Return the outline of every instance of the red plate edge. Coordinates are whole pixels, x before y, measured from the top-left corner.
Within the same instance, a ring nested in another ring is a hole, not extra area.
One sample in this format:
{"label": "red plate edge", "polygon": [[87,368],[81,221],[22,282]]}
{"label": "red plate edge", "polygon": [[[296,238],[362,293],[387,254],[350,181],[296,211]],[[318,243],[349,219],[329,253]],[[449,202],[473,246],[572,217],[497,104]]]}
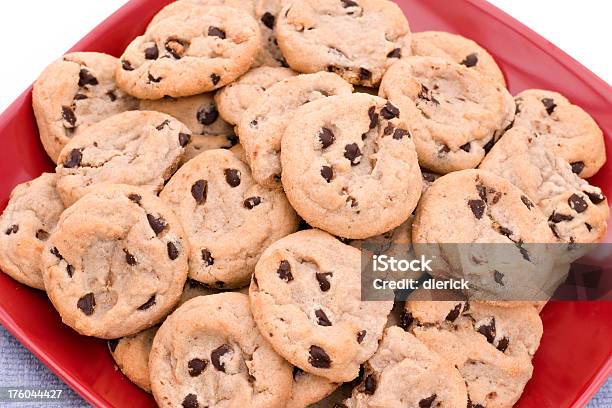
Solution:
{"label": "red plate edge", "polygon": [[[610,102],[611,88],[607,83],[588,70],[577,61],[524,25],[492,5],[482,0],[462,0],[464,4],[458,5],[457,1],[452,7],[456,9],[464,7],[474,7],[496,20],[499,24],[504,25],[528,40],[581,80],[582,84],[587,84],[591,90]],[[37,357],[70,386],[94,406],[113,406],[102,395],[91,391],[62,368],[52,355],[47,355],[28,338],[18,324],[4,309],[0,309],[0,323]],[[96,27],[75,45],[71,50],[96,50],[96,45],[91,41],[96,37],[105,34],[111,37],[115,23],[136,10],[145,11],[141,15],[143,21],[147,21],[157,9],[171,0],[131,0]],[[599,368],[594,376],[586,382],[581,392],[569,407],[575,408],[582,407],[587,403],[612,372],[612,347],[608,353],[608,358]],[[0,117],[0,123],[4,123],[8,118],[13,116],[25,104],[30,105],[31,86],[12,103]],[[422,3],[426,1],[406,0],[399,0],[399,4],[408,11],[411,3]],[[125,31],[134,31],[134,27],[125,27]],[[429,3],[439,3],[439,0],[430,0]],[[611,114],[604,114],[607,120]],[[611,240],[608,234],[607,241]],[[450,3],[446,2],[447,8]],[[414,26],[418,25],[411,21]],[[410,12],[408,16],[410,21]]]}

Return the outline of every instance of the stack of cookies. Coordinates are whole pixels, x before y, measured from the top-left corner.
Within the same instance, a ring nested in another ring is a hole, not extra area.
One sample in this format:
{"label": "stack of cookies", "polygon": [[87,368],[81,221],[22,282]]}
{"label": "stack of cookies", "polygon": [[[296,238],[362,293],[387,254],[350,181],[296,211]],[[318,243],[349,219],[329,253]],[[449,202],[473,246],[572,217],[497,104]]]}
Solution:
{"label": "stack of cookies", "polygon": [[[540,303],[455,301],[431,299],[426,292],[405,303],[361,300],[361,244],[371,239],[439,245],[448,242],[543,243],[596,243],[605,236],[609,212],[605,195],[586,180],[605,164],[604,135],[590,116],[557,92],[527,89],[513,98],[493,57],[475,42],[454,34],[439,32],[412,33],[401,9],[389,0],[180,0],[162,9],[119,58],[92,52],[69,53],[48,67],[33,86],[33,105],[43,146],[57,169],[16,187],[0,220],[0,268],[19,282],[45,291],[65,323],[79,333],[108,340],[110,351],[122,372],[166,407],[512,407],[533,372],[531,360],[541,340]],[[509,284],[510,276],[481,276],[483,287]]]}

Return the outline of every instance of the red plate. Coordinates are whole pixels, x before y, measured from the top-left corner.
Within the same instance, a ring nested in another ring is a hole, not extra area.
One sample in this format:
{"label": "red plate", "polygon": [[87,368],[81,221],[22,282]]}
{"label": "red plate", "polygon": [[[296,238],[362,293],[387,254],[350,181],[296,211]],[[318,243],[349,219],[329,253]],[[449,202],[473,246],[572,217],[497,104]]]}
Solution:
{"label": "red plate", "polygon": [[[501,66],[513,94],[527,88],[537,87],[559,91],[586,110],[596,119],[606,136],[608,156],[612,157],[612,94],[610,86],[547,41],[499,10],[481,0],[405,0],[399,2],[406,13],[414,31],[429,30],[443,30],[458,33],[477,41],[491,52]],[[154,407],[153,399],[133,385],[117,371],[103,341],[78,335],[63,324],[43,293],[18,284],[6,275],[0,273],[0,322],[30,350],[69,385],[95,406],[108,407]],[[545,330],[541,345],[535,357],[535,373],[518,405],[522,407],[583,407],[612,371],[612,302],[555,302],[547,305],[542,314]],[[0,117],[0,138],[4,151],[0,165],[0,208],[4,208],[10,192],[14,186],[53,168],[38,140],[37,130],[31,107],[31,90],[27,89]],[[141,34],[152,15],[171,0],[132,0],[80,41],[72,50],[100,51],[119,56],[131,39]],[[612,179],[612,164],[608,163],[593,180],[610,197],[611,189],[607,183]],[[611,243],[612,228],[606,240]]]}

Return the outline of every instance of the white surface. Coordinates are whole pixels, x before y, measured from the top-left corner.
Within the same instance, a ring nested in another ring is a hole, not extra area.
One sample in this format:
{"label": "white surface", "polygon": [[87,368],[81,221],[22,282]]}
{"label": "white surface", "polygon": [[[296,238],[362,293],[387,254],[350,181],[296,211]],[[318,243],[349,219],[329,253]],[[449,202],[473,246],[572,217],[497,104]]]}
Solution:
{"label": "white surface", "polygon": [[[4,110],[38,75],[48,63],[58,57],[106,17],[127,1],[124,0],[19,0],[15,1],[5,1],[0,10],[0,38],[4,38],[5,54],[0,69],[0,111]],[[612,36],[612,25],[609,20],[612,13],[612,2],[604,0],[492,0],[490,1],[547,38],[608,82],[612,84],[612,55],[610,43]]]}

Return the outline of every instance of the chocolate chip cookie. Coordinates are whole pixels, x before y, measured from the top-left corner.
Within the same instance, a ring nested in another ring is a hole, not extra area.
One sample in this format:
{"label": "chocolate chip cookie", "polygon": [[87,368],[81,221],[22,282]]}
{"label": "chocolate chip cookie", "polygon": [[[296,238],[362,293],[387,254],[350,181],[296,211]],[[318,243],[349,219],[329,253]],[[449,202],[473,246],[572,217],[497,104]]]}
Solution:
{"label": "chocolate chip cookie", "polygon": [[118,88],[115,82],[116,58],[106,54],[91,52],[78,52],[67,54],[47,67],[34,84],[32,94],[32,103],[38,126],[42,144],[50,158],[56,163],[63,146],[77,134],[92,124],[115,114],[137,108],[137,101]]}
{"label": "chocolate chip cookie", "polygon": [[410,127],[421,166],[441,174],[474,167],[478,165],[495,141],[496,135],[503,131],[511,122],[514,114],[514,104],[508,91],[468,67],[437,57],[421,57],[416,56],[404,58],[388,70],[381,84],[379,95],[388,99],[400,109]]}
{"label": "chocolate chip cookie", "polygon": [[332,73],[319,72],[315,74],[301,75],[286,79],[272,86],[259,97],[253,103],[243,114],[237,129],[241,142],[247,154],[247,159],[253,172],[253,176],[258,183],[270,187],[278,186],[281,172],[280,156],[281,140],[287,126],[293,118],[297,109],[304,104],[333,95],[342,95],[351,94],[352,86],[337,75]]}
{"label": "chocolate chip cookie", "polygon": [[560,156],[570,163],[574,172],[583,178],[591,177],[602,167],[606,160],[605,146],[602,132],[592,117],[581,108],[573,104],[565,97],[558,93],[546,90],[530,89],[516,95],[516,117],[514,121],[514,126],[522,126],[544,137],[545,141]]}
{"label": "chocolate chip cookie", "polygon": [[359,239],[371,237],[388,231],[400,225],[410,216],[420,197],[422,184],[420,171],[411,132],[401,110],[395,105],[381,98],[365,94],[354,94],[345,96],[336,96],[310,103],[300,109],[289,124],[282,140],[281,156],[282,160],[282,183],[289,200],[300,216],[311,225],[341,237]]}
{"label": "chocolate chip cookie", "polygon": [[388,315],[392,307],[392,301],[364,302],[360,300],[360,251],[342,243],[334,237],[320,230],[312,229],[298,232],[281,239],[270,246],[264,253],[257,264],[250,289],[251,305],[255,320],[263,336],[271,343],[275,350],[291,363],[306,372],[326,378],[333,382],[350,381],[358,375],[360,365],[374,354]]}
{"label": "chocolate chip cookie", "polygon": [[280,49],[290,67],[298,72],[311,73],[321,71],[336,72],[351,83],[374,87],[379,84],[384,73],[398,59],[411,54],[410,44],[411,36],[408,23],[399,6],[389,0],[340,0],[336,1],[320,0],[284,1],[276,26],[276,33]]}
{"label": "chocolate chip cookie", "polygon": [[291,395],[292,379],[291,367],[277,354],[258,331],[249,309],[249,300],[246,295],[235,293],[225,293],[198,297],[187,302],[170,315],[160,328],[154,340],[149,362],[153,395],[160,407],[202,407],[237,406],[259,408],[282,408]]}
{"label": "chocolate chip cookie", "polygon": [[264,249],[276,240],[297,230],[298,218],[280,189],[268,189],[255,183],[247,165],[227,150],[209,150],[197,156],[185,164],[166,185],[160,196],[177,214],[185,230],[192,249],[189,276],[212,287],[221,288],[234,288],[248,285],[256,263]]}
{"label": "chocolate chip cookie", "polygon": [[39,289],[44,289],[40,265],[41,252],[50,234],[54,229],[61,214],[64,210],[64,206],[56,190],[57,175],[50,173],[44,173],[38,178],[16,186],[11,193],[6,207],[0,217],[0,269],[18,281],[29,286]]}
{"label": "chocolate chip cookie", "polygon": [[240,121],[242,115],[252,103],[270,87],[284,79],[296,76],[295,72],[287,68],[275,67],[259,67],[251,70],[234,82],[224,87],[215,94],[215,101],[218,107],[221,117],[230,124],[237,125]]}
{"label": "chocolate chip cookie", "polygon": [[292,393],[291,397],[284,408],[307,408],[325,398],[338,388],[339,383],[332,382],[325,378],[304,372],[297,367],[293,367],[293,376]]}
{"label": "chocolate chip cookie", "polygon": [[436,180],[423,196],[417,208],[412,237],[417,255],[425,255],[427,259],[432,259],[431,267],[435,276],[446,278],[464,278],[470,282],[470,294],[476,298],[508,300],[535,300],[546,295],[541,293],[557,278],[554,267],[553,247],[550,243],[558,242],[548,225],[547,219],[540,209],[520,190],[502,177],[483,170],[464,170],[448,174]]}
{"label": "chocolate chip cookie", "polygon": [[116,75],[119,86],[127,92],[141,99],[159,99],[165,96],[177,97],[194,95],[214,90],[232,82],[250,68],[260,47],[260,35],[259,28],[254,18],[242,11],[226,6],[207,7],[194,5],[187,14],[179,14],[161,20],[148,28],[144,35],[136,38],[127,48],[123,54]]}
{"label": "chocolate chip cookie", "polygon": [[114,360],[123,374],[139,387],[145,391],[151,393],[151,388],[149,374],[148,361],[154,338],[159,327],[154,326],[136,334],[108,341],[109,349]]}
{"label": "chocolate chip cookie", "polygon": [[545,135],[540,135],[522,127],[515,127],[506,132],[481,163],[480,168],[497,174],[505,178],[522,190],[533,204],[539,207],[547,218],[554,235],[566,242],[573,243],[592,243],[600,241],[606,234],[609,215],[608,201],[600,189],[591,185],[573,172],[570,164],[560,157],[555,155],[555,151],[547,142]]}
{"label": "chocolate chip cookie", "polygon": [[363,380],[353,391],[351,398],[342,403],[345,408],[392,407],[441,407],[456,408],[468,406],[467,391],[465,383],[458,370],[446,360],[433,352],[413,335],[395,326],[387,329],[375,355],[365,363]]}
{"label": "chocolate chip cookie", "polygon": [[113,339],[137,333],[159,322],[178,302],[187,276],[189,251],[187,239],[177,218],[159,198],[144,189],[125,185],[100,186],[63,212],[56,228],[47,241],[42,257],[43,279],[49,298],[62,317],[63,322],[82,334],[109,339]]}
{"label": "chocolate chip cookie", "polygon": [[64,148],[59,156],[56,171],[58,175],[57,188],[62,199],[68,207],[98,184],[108,183],[125,184],[140,186],[154,193],[158,193],[166,181],[175,171],[191,138],[190,131],[186,126],[172,117],[163,113],[147,111],[134,111],[118,114],[93,125],[72,139]]}
{"label": "chocolate chip cookie", "polygon": [[501,87],[506,87],[505,79],[502,72],[491,55],[482,47],[474,41],[459,35],[438,31],[426,31],[424,32],[413,33],[412,40],[412,54],[418,56],[426,56],[441,57],[473,69],[484,76],[489,78]]}
{"label": "chocolate chip cookie", "polygon": [[533,371],[531,359],[538,347],[542,333],[542,323],[536,310],[530,305],[510,307],[498,307],[476,302],[440,302],[430,301],[414,302],[408,301],[406,305],[407,328],[431,350],[435,352],[458,369],[467,386],[469,406],[474,407],[511,407],[519,398]]}

